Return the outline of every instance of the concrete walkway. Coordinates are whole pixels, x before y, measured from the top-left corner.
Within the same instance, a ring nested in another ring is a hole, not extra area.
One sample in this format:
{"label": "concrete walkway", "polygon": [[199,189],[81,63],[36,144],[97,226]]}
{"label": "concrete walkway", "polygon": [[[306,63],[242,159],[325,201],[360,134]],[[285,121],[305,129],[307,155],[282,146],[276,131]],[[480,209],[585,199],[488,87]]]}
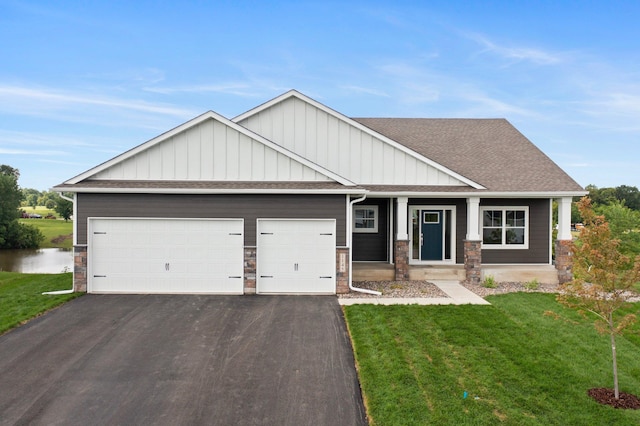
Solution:
{"label": "concrete walkway", "polygon": [[430,281],[449,296],[445,298],[396,298],[374,297],[352,298],[338,298],[340,305],[367,304],[385,305],[406,304],[431,305],[461,305],[465,304],[486,305],[491,305],[486,300],[459,284],[459,282],[450,280],[440,280],[436,281]]}

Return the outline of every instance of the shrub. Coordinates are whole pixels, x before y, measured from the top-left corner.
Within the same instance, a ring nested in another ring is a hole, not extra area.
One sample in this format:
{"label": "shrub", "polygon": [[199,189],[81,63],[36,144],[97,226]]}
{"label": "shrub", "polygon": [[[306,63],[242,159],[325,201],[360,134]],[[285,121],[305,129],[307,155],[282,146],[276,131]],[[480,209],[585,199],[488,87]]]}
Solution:
{"label": "shrub", "polygon": [[529,290],[535,290],[539,289],[540,284],[536,277],[533,279],[525,283],[525,288]]}
{"label": "shrub", "polygon": [[490,275],[489,275],[485,277],[485,278],[482,282],[483,287],[488,288],[495,288],[497,287],[497,283],[494,277]]}

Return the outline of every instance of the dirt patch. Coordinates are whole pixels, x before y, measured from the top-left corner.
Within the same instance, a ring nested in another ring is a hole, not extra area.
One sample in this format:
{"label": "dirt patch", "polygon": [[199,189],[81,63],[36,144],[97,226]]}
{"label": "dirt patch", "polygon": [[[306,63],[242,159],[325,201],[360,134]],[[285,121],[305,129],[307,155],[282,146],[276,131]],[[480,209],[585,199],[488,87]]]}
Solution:
{"label": "dirt patch", "polygon": [[615,399],[614,389],[606,388],[592,388],[587,391],[588,395],[599,403],[605,405],[609,405],[615,408],[626,409],[640,409],[640,398],[632,394],[629,394],[625,392],[619,392],[619,398]]}
{"label": "dirt patch", "polygon": [[66,235],[59,235],[59,236],[52,239],[51,242],[55,244],[60,244],[64,242],[66,240],[71,239],[73,238],[73,234],[70,234]]}

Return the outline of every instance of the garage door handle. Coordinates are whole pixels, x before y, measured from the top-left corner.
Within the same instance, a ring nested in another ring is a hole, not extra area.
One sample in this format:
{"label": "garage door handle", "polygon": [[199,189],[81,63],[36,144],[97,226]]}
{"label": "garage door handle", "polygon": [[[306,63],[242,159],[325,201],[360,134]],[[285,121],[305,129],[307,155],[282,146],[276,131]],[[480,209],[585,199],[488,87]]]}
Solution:
{"label": "garage door handle", "polygon": [[105,235],[108,233],[106,232],[93,232],[94,235]]}
{"label": "garage door handle", "polygon": [[273,235],[273,233],[271,233],[261,232],[261,235]]}
{"label": "garage door handle", "polygon": [[273,278],[273,276],[266,275],[262,275],[259,277],[264,278]]}
{"label": "garage door handle", "polygon": [[332,236],[334,234],[332,233],[320,233],[320,235]]}
{"label": "garage door handle", "polygon": [[94,278],[105,278],[108,276],[104,275],[93,275]]}
{"label": "garage door handle", "polygon": [[333,277],[331,276],[321,276],[318,278],[323,279],[330,279]]}
{"label": "garage door handle", "polygon": [[243,234],[241,233],[229,233],[229,235],[233,235],[240,236]]}
{"label": "garage door handle", "polygon": [[230,276],[227,278],[235,278],[238,279],[243,277],[240,276]]}

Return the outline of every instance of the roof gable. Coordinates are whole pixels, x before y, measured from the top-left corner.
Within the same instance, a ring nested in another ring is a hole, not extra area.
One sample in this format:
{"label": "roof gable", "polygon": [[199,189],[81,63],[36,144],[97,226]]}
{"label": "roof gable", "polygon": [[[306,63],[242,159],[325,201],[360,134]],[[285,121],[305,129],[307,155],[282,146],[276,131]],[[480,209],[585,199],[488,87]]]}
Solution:
{"label": "roof gable", "polygon": [[353,186],[352,182],[244,128],[213,112],[210,111],[202,115],[69,180],[64,184],[75,184],[86,179],[98,180],[147,181],[188,181],[192,180],[205,181],[307,181],[311,182],[334,181],[347,186]]}
{"label": "roof gable", "polygon": [[296,91],[292,90],[262,105],[234,118],[233,121],[336,173],[358,184],[469,186],[476,189],[482,189],[481,185],[466,177],[376,131],[365,126],[303,95]]}

